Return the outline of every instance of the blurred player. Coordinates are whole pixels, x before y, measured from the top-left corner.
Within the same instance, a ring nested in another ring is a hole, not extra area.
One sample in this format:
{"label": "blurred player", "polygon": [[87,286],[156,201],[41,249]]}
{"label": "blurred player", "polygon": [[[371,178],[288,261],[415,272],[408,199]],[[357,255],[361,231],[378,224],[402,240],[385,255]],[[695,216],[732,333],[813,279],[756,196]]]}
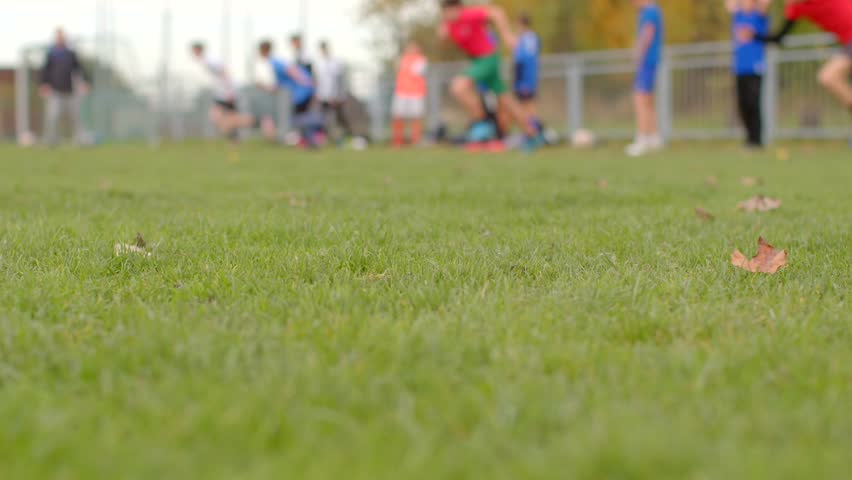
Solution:
{"label": "blurred player", "polygon": [[726,6],[733,18],[734,51],[733,72],[736,77],[736,87],[739,113],[747,134],[746,147],[757,149],[763,148],[763,127],[762,104],[763,77],[766,67],[766,49],[764,44],[754,39],[756,35],[767,35],[769,27],[769,20],[767,12],[772,0],[726,0]]}
{"label": "blurred player", "polygon": [[759,41],[780,43],[791,32],[798,21],[806,18],[827,32],[834,34],[841,46],[843,51],[828,61],[821,70],[818,77],[821,84],[839,99],[843,106],[852,112],[852,85],[848,82],[852,72],[852,0],[787,0],[785,12],[786,22],[778,33],[766,36],[756,35]]}
{"label": "blurred player", "polygon": [[343,63],[332,56],[330,45],[324,40],[320,45],[320,57],[316,64],[315,72],[316,84],[316,96],[321,105],[323,113],[327,119],[334,118],[346,137],[353,134],[345,109],[345,105],[347,97],[346,80],[346,69]]}
{"label": "blurred player", "polygon": [[401,60],[396,82],[396,88],[392,106],[393,124],[393,146],[400,147],[405,144],[406,126],[410,127],[410,141],[412,145],[419,145],[422,139],[423,123],[426,107],[427,82],[425,77],[428,66],[427,60],[416,42],[410,41],[406,47]]}
{"label": "blurred player", "polygon": [[514,47],[517,43],[517,39],[502,8],[491,6],[480,6],[470,7],[464,6],[462,0],[441,0],[443,22],[441,28],[442,36],[448,37],[465,53],[471,58],[471,65],[463,74],[453,79],[451,86],[452,93],[468,112],[474,122],[468,133],[468,140],[472,143],[482,143],[495,140],[496,130],[492,122],[488,121],[476,85],[484,87],[498,96],[500,107],[505,109],[515,120],[527,136],[526,148],[531,149],[538,147],[541,143],[541,138],[533,120],[524,111],[508,90],[501,76],[499,55],[495,44],[489,37],[488,26],[493,23],[506,45]]}
{"label": "blurred player", "polygon": [[[307,146],[314,147],[318,145],[318,136],[324,129],[322,115],[312,109],[315,90],[313,79],[308,71],[303,67],[295,63],[289,63],[272,55],[273,47],[271,41],[264,41],[259,46],[259,55],[262,60],[268,62],[274,73],[275,85],[259,85],[273,93],[278,89],[285,89],[289,91],[292,109],[291,114],[294,125],[302,135],[302,139]],[[227,116],[223,123],[223,127],[227,132],[242,128],[260,127],[267,138],[274,138],[277,130],[276,120],[268,115],[235,113]]]}
{"label": "blurred player", "polygon": [[634,5],[639,8],[639,19],[638,38],[636,48],[636,73],[634,85],[634,101],[638,131],[635,142],[627,147],[626,153],[631,156],[641,156],[663,147],[663,140],[659,132],[658,120],[655,103],[655,92],[658,69],[662,54],[664,31],[662,11],[654,0],[633,0]]}
{"label": "blurred player", "polygon": [[519,17],[519,25],[521,30],[514,53],[514,64],[515,68],[514,89],[515,95],[528,117],[533,118],[540,133],[544,129],[539,121],[536,101],[539,85],[539,79],[541,44],[540,37],[532,28],[532,23],[529,15],[524,14]]}
{"label": "blurred player", "polygon": [[[55,145],[59,140],[59,124],[64,111],[70,118],[74,135],[73,142],[78,143],[83,142],[83,131],[81,117],[80,98],[77,94],[86,95],[89,91],[88,75],[84,69],[75,50],[68,46],[63,29],[58,29],[55,34],[55,41],[47,53],[40,77],[40,85],[39,92],[46,102],[45,113],[45,125],[44,142],[48,145]],[[78,86],[75,93],[75,82]]]}
{"label": "blurred player", "polygon": [[[207,56],[205,43],[200,42],[192,43],[191,52],[193,56],[203,67],[214,80],[213,88],[214,104],[210,107],[209,116],[211,122],[222,130],[223,121],[225,117],[237,112],[237,105],[236,90],[229,74],[223,63],[211,59]],[[232,141],[236,141],[238,137],[237,131],[230,131],[227,137]]]}
{"label": "blurred player", "polygon": [[290,38],[290,43],[293,54],[293,61],[313,76],[314,70],[313,64],[305,52],[303,39],[301,33],[295,33]]}

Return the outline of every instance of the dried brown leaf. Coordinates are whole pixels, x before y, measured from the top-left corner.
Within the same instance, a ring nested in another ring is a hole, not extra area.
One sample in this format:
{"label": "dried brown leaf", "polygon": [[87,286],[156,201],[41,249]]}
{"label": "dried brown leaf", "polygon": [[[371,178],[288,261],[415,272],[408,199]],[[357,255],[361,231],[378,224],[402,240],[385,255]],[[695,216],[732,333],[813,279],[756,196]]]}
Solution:
{"label": "dried brown leaf", "polygon": [[712,188],[716,188],[719,186],[719,182],[716,176],[709,176],[707,177],[706,177],[704,182],[707,186]]}
{"label": "dried brown leaf", "polygon": [[753,259],[749,260],[743,253],[738,250],[734,251],[731,257],[731,263],[736,267],[755,273],[775,274],[787,264],[787,254],[786,250],[776,250],[773,246],[769,244],[761,237],[759,240],[759,248],[758,253]]}
{"label": "dried brown leaf", "polygon": [[702,220],[707,222],[715,220],[715,216],[704,208],[699,207],[695,209],[695,213],[698,218]]}
{"label": "dried brown leaf", "polygon": [[597,184],[599,189],[604,190],[608,189],[610,185],[608,180],[606,179],[600,179]]}
{"label": "dried brown leaf", "polygon": [[143,237],[141,233],[137,233],[135,244],[138,248],[142,248],[142,249],[146,248],[147,244]]}
{"label": "dried brown leaf", "polygon": [[778,209],[782,204],[782,200],[770,198],[762,195],[759,195],[745,201],[741,202],[737,205],[737,209],[751,213],[756,212],[766,212]]}

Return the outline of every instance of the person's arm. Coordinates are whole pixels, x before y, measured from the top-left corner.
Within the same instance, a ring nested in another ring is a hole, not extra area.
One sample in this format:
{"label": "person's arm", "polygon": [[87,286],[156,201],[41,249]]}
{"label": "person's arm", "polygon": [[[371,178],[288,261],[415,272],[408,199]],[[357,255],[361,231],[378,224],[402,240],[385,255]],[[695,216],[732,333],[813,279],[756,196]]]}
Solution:
{"label": "person's arm", "polygon": [[642,27],[636,47],[636,60],[637,64],[643,63],[654,40],[656,33],[656,26],[652,23],[648,23]]}
{"label": "person's arm", "polygon": [[51,90],[50,83],[50,73],[52,69],[53,57],[48,50],[44,63],[43,67],[40,74],[40,84],[39,91],[42,96],[46,96],[50,94]]}
{"label": "person's arm", "polygon": [[797,23],[797,21],[792,19],[787,19],[782,27],[779,31],[774,34],[766,35],[762,35],[758,34],[754,36],[755,40],[765,43],[772,43],[781,44],[786,36],[793,30]]}
{"label": "person's arm", "polygon": [[306,87],[310,87],[314,86],[312,79],[308,76],[295,64],[292,64],[287,66],[287,71],[290,77],[297,83],[301,85]]}
{"label": "person's arm", "polygon": [[89,90],[90,83],[90,78],[87,72],[80,61],[78,56],[76,52],[72,51],[71,53],[72,57],[72,71],[80,75],[82,82],[80,87],[83,94],[87,94]]}
{"label": "person's arm", "polygon": [[509,48],[513,50],[517,47],[518,41],[518,37],[512,28],[504,9],[496,6],[485,6],[484,9],[488,18],[496,28],[505,45]]}

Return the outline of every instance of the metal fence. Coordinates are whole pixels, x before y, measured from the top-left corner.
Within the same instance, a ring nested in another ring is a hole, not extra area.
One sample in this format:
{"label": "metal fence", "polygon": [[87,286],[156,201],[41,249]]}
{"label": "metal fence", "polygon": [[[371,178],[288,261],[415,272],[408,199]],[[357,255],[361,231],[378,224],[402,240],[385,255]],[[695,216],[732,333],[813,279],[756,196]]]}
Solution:
{"label": "metal fence", "polygon": [[[89,131],[104,141],[143,140],[153,142],[215,137],[215,131],[207,119],[207,109],[211,101],[202,81],[165,69],[151,79],[140,76],[131,43],[114,40],[109,41],[77,41],[77,48],[96,65],[92,94],[84,101],[84,121]],[[565,134],[581,128],[593,130],[600,138],[623,139],[633,136],[632,89],[632,52],[628,50],[545,56],[542,61],[542,83],[540,91],[540,113],[546,124]],[[734,78],[730,72],[732,45],[728,42],[667,46],[661,67],[657,100],[662,131],[670,139],[723,139],[741,136],[736,110]],[[844,138],[850,134],[848,114],[816,83],[818,67],[836,51],[832,39],[822,35],[793,36],[784,50],[769,50],[763,102],[765,118],[766,138],[803,139]],[[360,101],[352,101],[357,107],[356,128],[379,141],[388,138],[393,85],[391,77],[374,75],[367,69],[351,68],[351,82]],[[47,47],[37,46],[23,50],[16,78],[16,131],[40,133],[41,101],[37,98],[34,76]],[[432,65],[429,74],[429,125],[463,129],[467,119],[448,91],[451,78],[466,66],[462,63]],[[271,98],[249,88],[244,90],[243,104],[274,105],[279,117],[286,120],[290,110],[285,98]],[[118,57],[124,64],[115,64]]]}
{"label": "metal fence", "polygon": [[[583,128],[592,130],[602,138],[624,139],[633,136],[632,90],[633,76],[632,50],[614,50],[566,55],[547,56],[542,59],[542,81],[539,100],[542,119],[557,130],[567,133]],[[731,73],[732,45],[730,41],[672,46],[666,48],[659,74],[657,101],[662,132],[670,139],[718,139],[735,138],[741,135],[735,100],[735,79]],[[850,134],[848,113],[817,84],[817,72],[822,63],[836,53],[835,40],[823,34],[791,37],[784,50],[771,48],[768,55],[763,98],[766,138],[802,139],[844,138]],[[445,124],[461,129],[465,122],[463,114],[448,92],[450,79],[464,67],[463,63],[433,65],[430,71],[429,117],[431,125]]]}

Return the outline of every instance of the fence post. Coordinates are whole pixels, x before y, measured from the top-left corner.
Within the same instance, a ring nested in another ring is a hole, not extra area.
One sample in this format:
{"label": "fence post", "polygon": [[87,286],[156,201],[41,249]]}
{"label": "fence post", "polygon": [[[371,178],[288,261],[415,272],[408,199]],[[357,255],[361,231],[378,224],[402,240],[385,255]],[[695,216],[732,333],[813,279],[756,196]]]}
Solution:
{"label": "fence post", "polygon": [[777,48],[772,47],[768,49],[766,59],[766,68],[762,101],[762,107],[764,122],[764,140],[767,144],[772,143],[777,134],[778,92],[779,78],[778,69],[780,53]]}
{"label": "fence post", "polygon": [[660,125],[659,126],[662,137],[667,141],[670,141],[673,135],[673,107],[672,96],[673,98],[672,65],[671,59],[668,54],[664,54],[660,67],[659,76],[659,85],[657,89],[657,94],[656,103]]}
{"label": "fence post", "polygon": [[377,78],[374,92],[370,104],[371,116],[371,124],[370,131],[373,142],[378,142],[384,140],[385,124],[385,120],[384,97],[386,89],[386,79],[383,74],[379,74]]}
{"label": "fence post", "polygon": [[441,95],[443,88],[442,76],[437,68],[430,68],[428,76],[428,129],[435,129],[441,124]]}
{"label": "fence post", "polygon": [[568,130],[570,134],[584,127],[584,62],[582,58],[578,57],[571,61],[567,73],[567,91],[566,93],[567,111],[569,115],[568,122]]}
{"label": "fence post", "polygon": [[19,140],[30,131],[31,126],[30,119],[30,100],[29,69],[26,52],[22,52],[19,65],[16,71],[15,82],[15,90],[16,94],[15,99],[16,135]]}
{"label": "fence post", "polygon": [[293,110],[291,102],[291,95],[289,90],[285,89],[278,89],[276,95],[277,110],[278,142],[285,145],[287,136],[291,129],[293,122],[292,114]]}

